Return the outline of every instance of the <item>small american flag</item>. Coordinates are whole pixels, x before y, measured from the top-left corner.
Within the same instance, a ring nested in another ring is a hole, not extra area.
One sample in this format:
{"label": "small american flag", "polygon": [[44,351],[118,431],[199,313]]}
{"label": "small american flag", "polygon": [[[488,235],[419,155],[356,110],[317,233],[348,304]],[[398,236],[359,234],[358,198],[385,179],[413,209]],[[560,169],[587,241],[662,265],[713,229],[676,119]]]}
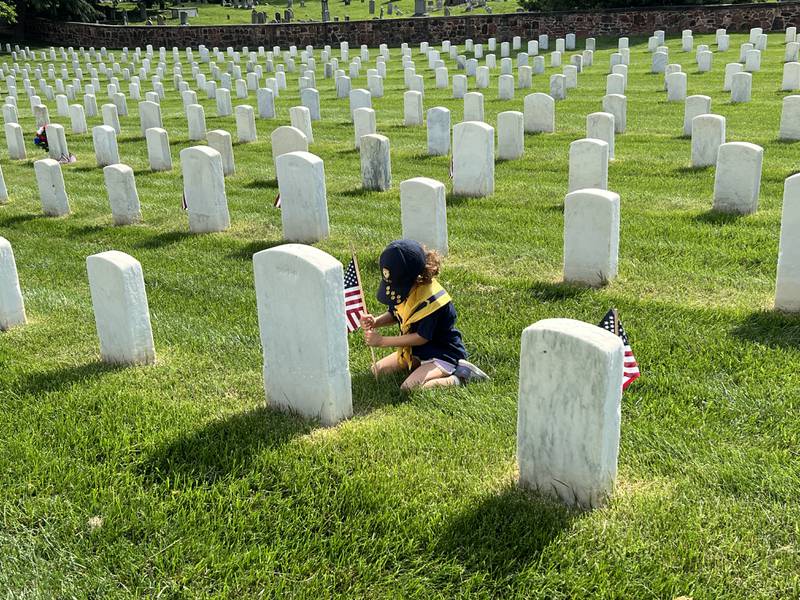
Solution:
{"label": "small american flag", "polygon": [[360,328],[360,318],[363,313],[367,312],[365,307],[363,295],[354,256],[350,262],[344,274],[344,293],[345,309],[348,333],[352,333]]}
{"label": "small american flag", "polygon": [[281,207],[281,196],[279,192],[275,199],[274,203],[274,207],[280,209]]}
{"label": "small american flag", "polygon": [[640,376],[638,365],[631,348],[626,334],[617,313],[616,309],[610,309],[603,318],[599,326],[620,337],[624,346],[623,381],[622,389],[624,390],[636,379]]}

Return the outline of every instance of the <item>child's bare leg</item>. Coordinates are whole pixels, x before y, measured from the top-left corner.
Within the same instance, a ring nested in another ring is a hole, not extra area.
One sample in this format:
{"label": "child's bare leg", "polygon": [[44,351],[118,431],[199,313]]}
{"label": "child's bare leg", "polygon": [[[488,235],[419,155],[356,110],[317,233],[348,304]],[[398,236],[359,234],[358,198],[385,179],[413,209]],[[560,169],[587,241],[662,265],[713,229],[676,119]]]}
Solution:
{"label": "child's bare leg", "polygon": [[403,383],[400,388],[404,391],[409,391],[418,387],[427,388],[446,385],[454,385],[458,380],[453,376],[449,376],[434,363],[426,363],[415,369]]}
{"label": "child's bare leg", "polygon": [[458,377],[454,375],[447,375],[443,373],[442,377],[428,380],[422,385],[423,389],[428,389],[438,387],[443,387],[457,385],[461,384]]}
{"label": "child's bare leg", "polygon": [[393,353],[379,360],[372,368],[373,374],[379,376],[396,372],[401,370],[401,366],[398,361],[397,352],[393,352]]}

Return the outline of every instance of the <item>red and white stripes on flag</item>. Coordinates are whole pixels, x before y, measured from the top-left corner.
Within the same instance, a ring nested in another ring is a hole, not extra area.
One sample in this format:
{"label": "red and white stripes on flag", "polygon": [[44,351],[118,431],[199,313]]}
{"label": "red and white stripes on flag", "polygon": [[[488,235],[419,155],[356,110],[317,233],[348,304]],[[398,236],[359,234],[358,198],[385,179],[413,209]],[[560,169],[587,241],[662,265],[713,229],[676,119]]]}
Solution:
{"label": "red and white stripes on flag", "polygon": [[599,325],[601,327],[620,337],[624,346],[623,379],[623,383],[622,387],[623,391],[636,379],[640,376],[638,365],[631,348],[626,334],[617,313],[616,309],[610,309],[603,318]]}
{"label": "red and white stripes on flag", "polygon": [[361,315],[367,312],[364,301],[364,297],[359,278],[355,257],[352,257],[350,262],[344,274],[344,293],[345,311],[348,333],[352,333],[360,328],[360,319]]}

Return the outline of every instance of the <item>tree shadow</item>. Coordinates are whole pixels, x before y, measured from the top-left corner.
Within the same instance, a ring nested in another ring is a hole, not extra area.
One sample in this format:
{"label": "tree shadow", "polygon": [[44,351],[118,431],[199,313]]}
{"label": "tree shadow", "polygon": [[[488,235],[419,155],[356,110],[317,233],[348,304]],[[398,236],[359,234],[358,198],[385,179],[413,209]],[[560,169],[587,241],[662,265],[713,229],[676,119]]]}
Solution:
{"label": "tree shadow", "polygon": [[533,283],[530,289],[530,293],[534,299],[545,302],[556,302],[574,298],[579,298],[595,290],[596,288],[561,282],[546,282],[542,281]]}
{"label": "tree shadow", "polygon": [[723,225],[735,223],[746,215],[734,213],[727,213],[716,211],[711,209],[693,217],[694,222],[707,223],[713,225]]}
{"label": "tree shadow", "polygon": [[581,512],[519,488],[511,483],[497,493],[490,494],[449,521],[435,546],[435,552],[459,563],[469,573],[489,573],[495,577],[510,578],[527,567],[580,516]]}
{"label": "tree shadow", "polygon": [[106,374],[117,372],[129,368],[136,368],[123,365],[109,364],[98,360],[81,365],[61,367],[51,370],[34,372],[26,374],[10,384],[10,389],[20,395],[37,396],[44,393],[62,390],[71,387],[76,384],[85,382],[90,379],[98,378]]}
{"label": "tree shadow", "polygon": [[315,426],[314,422],[291,413],[278,411],[263,406],[246,412],[233,414],[213,421],[199,429],[188,433],[157,448],[150,454],[141,466],[141,474],[150,482],[159,482],[184,478],[201,483],[212,483],[230,474],[238,474],[250,469],[255,458],[262,452],[281,447],[296,437],[310,432]]}
{"label": "tree shadow", "polygon": [[177,243],[185,239],[197,235],[184,231],[171,231],[158,234],[135,244],[136,248],[151,249],[155,249],[160,248]]}
{"label": "tree shadow", "polygon": [[730,332],[733,336],[744,340],[757,342],[775,348],[800,348],[800,316],[777,311],[757,311],[750,314],[737,326]]}
{"label": "tree shadow", "polygon": [[262,241],[255,241],[244,244],[229,253],[229,257],[240,260],[252,260],[254,254],[261,251],[289,243],[283,240],[264,240]]}

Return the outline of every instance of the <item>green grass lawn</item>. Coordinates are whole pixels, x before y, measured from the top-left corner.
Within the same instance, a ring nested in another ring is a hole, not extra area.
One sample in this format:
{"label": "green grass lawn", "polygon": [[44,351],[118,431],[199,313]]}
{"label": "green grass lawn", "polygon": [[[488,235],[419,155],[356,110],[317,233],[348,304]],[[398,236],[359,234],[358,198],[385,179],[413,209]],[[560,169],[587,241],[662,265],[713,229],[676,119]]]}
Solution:
{"label": "green grass lawn", "polygon": [[[0,160],[12,200],[0,208],[0,234],[13,244],[30,323],[0,336],[0,590],[9,598],[383,597],[648,598],[787,598],[800,596],[800,456],[800,318],[772,313],[783,181],[800,167],[800,145],[776,141],[781,104],[782,34],[772,34],[749,104],[731,105],[722,89],[724,64],[735,61],[744,35],[733,36],[730,52],[715,55],[713,72],[701,74],[673,38],[670,57],[689,73],[689,93],[712,95],[714,112],[726,116],[729,141],[750,141],[765,148],[759,213],[741,218],[710,213],[714,169],[690,170],[690,141],[681,137],[683,105],[666,102],[661,76],[649,74],[650,57],[640,39],[633,41],[628,93],[628,133],[618,136],[608,186],[621,195],[620,275],[603,290],[561,285],[562,233],[569,142],[585,136],[585,116],[600,109],[611,50],[604,45],[567,100],[557,104],[557,134],[526,136],[525,158],[496,164],[496,194],[486,199],[448,198],[450,250],[441,279],[455,301],[472,359],[493,377],[488,384],[402,396],[397,378],[375,382],[369,373],[369,352],[358,333],[350,338],[355,417],[333,429],[265,408],[251,254],[281,242],[280,211],[271,207],[277,191],[268,135],[300,100],[295,73],[278,101],[278,119],[258,122],[259,142],[235,146],[237,173],[225,181],[233,226],[222,234],[190,235],[181,203],[180,149],[189,146],[185,116],[170,81],[162,110],[173,148],[174,172],[150,173],[134,101],[119,140],[122,160],[134,169],[145,222],[137,226],[114,227],[90,135],[67,135],[78,163],[62,167],[73,213],[60,219],[42,217],[31,163],[42,156],[29,141],[29,161]],[[623,396],[618,486],[607,509],[577,513],[515,489],[515,432],[520,333],[539,318],[568,317],[596,323],[611,306],[618,307],[643,373]],[[379,131],[392,141],[393,188],[386,193],[363,193],[347,105],[318,69],[323,121],[315,123],[312,152],[324,158],[332,236],[316,246],[346,262],[355,243],[373,312],[378,255],[387,242],[400,236],[399,182],[420,175],[448,182],[448,157],[427,157],[425,128],[403,128],[400,50],[393,48],[385,97],[373,100]],[[113,248],[134,255],[143,265],[158,359],[156,367],[122,369],[101,365],[85,268],[86,256]],[[414,57],[426,83],[425,107],[447,106],[459,122],[463,103],[439,89],[416,49]],[[523,89],[513,101],[497,101],[497,70],[486,93],[486,119],[493,125],[500,110],[522,110]],[[235,131],[234,119],[215,117],[214,103],[201,94],[209,127]],[[21,121],[31,141],[35,128],[27,100],[19,100]],[[534,91],[548,91],[548,75],[534,77]],[[353,86],[366,88],[366,68]]]}
{"label": "green grass lawn", "polygon": [[[414,11],[414,0],[393,0],[392,3],[402,11],[402,15],[389,15],[387,6],[390,0],[376,0],[375,14],[370,16],[368,0],[352,0],[349,6],[342,0],[330,0],[329,5],[331,19],[338,17],[340,21],[344,21],[346,16],[353,20],[365,20],[379,17],[380,9],[384,8],[384,19],[412,17]],[[227,7],[217,4],[201,4],[186,2],[176,7],[198,7],[199,15],[188,20],[191,25],[251,24],[251,10]],[[320,21],[322,12],[320,0],[305,0],[305,6],[301,6],[300,0],[295,0],[292,7],[296,20],[309,20]],[[269,2],[262,0],[255,10],[266,12],[270,21],[274,19],[276,12],[280,12],[283,19],[283,12],[287,7],[287,1],[274,0]],[[488,4],[494,14],[515,12],[520,6],[515,0],[489,0]],[[484,7],[476,8],[470,13],[465,12],[465,5],[455,7],[451,7],[451,15],[472,14],[488,14]],[[127,8],[130,12],[129,16],[131,24],[136,24],[136,5],[132,3],[121,3],[119,9]],[[166,10],[161,13],[166,17],[168,25],[179,25],[179,18],[171,19],[171,10]],[[428,13],[433,16],[444,16],[444,10],[431,9]]]}

